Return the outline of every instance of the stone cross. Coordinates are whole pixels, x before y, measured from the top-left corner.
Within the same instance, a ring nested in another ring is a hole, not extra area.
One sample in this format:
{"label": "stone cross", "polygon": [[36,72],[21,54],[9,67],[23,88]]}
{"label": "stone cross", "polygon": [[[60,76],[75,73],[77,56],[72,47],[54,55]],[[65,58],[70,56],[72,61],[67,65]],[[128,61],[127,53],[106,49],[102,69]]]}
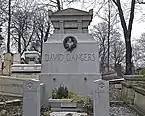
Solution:
{"label": "stone cross", "polygon": [[31,79],[29,80],[27,80],[23,82],[23,91],[24,89],[23,98],[23,116],[40,116],[40,84],[39,80],[35,80]]}
{"label": "stone cross", "polygon": [[93,98],[94,112],[94,116],[109,116],[109,82],[108,82],[104,80],[98,79],[100,80],[95,80],[94,83],[94,87]]}

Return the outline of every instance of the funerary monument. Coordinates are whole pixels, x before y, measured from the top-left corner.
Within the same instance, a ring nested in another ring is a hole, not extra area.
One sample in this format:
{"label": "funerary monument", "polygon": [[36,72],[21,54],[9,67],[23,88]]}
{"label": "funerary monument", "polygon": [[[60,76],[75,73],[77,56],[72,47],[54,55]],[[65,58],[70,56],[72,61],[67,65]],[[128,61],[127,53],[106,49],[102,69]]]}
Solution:
{"label": "funerary monument", "polygon": [[52,89],[61,86],[59,85],[63,85],[67,87],[69,91],[76,92],[81,95],[92,95],[93,93],[93,84],[94,80],[97,80],[101,78],[100,76],[99,67],[98,48],[98,44],[96,40],[89,34],[88,33],[88,27],[91,21],[92,21],[93,11],[91,10],[88,12],[70,8],[60,11],[54,13],[50,12],[50,18],[55,30],[54,29],[54,34],[50,36],[47,41],[43,45],[42,66],[40,77],[41,84],[42,83],[44,83],[45,87],[45,91],[44,93],[45,95],[44,102],[48,103],[47,102],[50,97],[51,99]]}
{"label": "funerary monument", "polygon": [[52,95],[52,89],[60,86],[61,85],[66,86],[70,92],[76,92],[81,95],[87,96],[91,96],[93,100],[93,116],[109,116],[109,82],[102,80],[99,71],[98,45],[96,41],[88,33],[88,26],[91,22],[93,13],[92,10],[88,12],[78,10],[70,8],[68,9],[53,13],[50,13],[50,17],[53,25],[55,29],[54,33],[43,46],[42,64],[42,68],[39,80],[30,79],[23,82],[23,116],[40,116],[40,112],[41,106],[52,108],[51,105],[50,100],[57,103],[61,101],[61,106],[58,105],[59,108],[64,110],[65,107],[68,111],[68,108],[75,108],[77,107],[76,103],[71,102],[69,98],[64,100],[60,99],[49,99]]}

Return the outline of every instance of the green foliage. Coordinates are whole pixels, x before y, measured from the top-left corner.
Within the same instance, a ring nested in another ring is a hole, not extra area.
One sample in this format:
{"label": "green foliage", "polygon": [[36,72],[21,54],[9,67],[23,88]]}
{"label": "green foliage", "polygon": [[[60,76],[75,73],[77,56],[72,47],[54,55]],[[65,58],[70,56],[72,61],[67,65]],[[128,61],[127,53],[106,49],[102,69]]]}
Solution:
{"label": "green foliage", "polygon": [[145,75],[145,68],[141,68],[139,71],[140,76],[141,75]]}
{"label": "green foliage", "polygon": [[82,107],[84,111],[85,112],[89,115],[92,115],[93,111],[93,102],[91,98],[87,96],[83,96],[76,94],[78,93],[69,92],[69,98],[73,100],[75,102],[82,105]]}
{"label": "green foliage", "polygon": [[85,97],[84,100],[83,107],[84,111],[90,115],[94,114],[93,113],[93,100],[89,97]]}
{"label": "green foliage", "polygon": [[52,98],[55,99],[64,99],[64,98],[68,99],[72,99],[72,102],[77,102],[75,103],[81,104],[82,108],[83,108],[84,112],[89,113],[87,114],[92,115],[93,111],[93,103],[91,98],[89,97],[78,95],[77,93],[73,92],[69,92],[67,88],[68,87],[60,86],[58,89],[54,88],[52,92]]}
{"label": "green foliage", "polygon": [[55,87],[52,91],[52,97],[53,99],[57,99],[57,89]]}
{"label": "green foliage", "polygon": [[43,116],[50,116],[50,113],[49,112],[45,112],[44,111]]}
{"label": "green foliage", "polygon": [[82,107],[84,111],[85,112],[89,115],[91,115],[93,112],[93,103],[90,97],[80,97],[80,99],[75,100],[78,102],[76,103],[81,103],[82,105]]}
{"label": "green foliage", "polygon": [[52,98],[55,99],[61,99],[68,98],[69,93],[67,87],[61,86],[57,89],[55,87],[52,91]]}

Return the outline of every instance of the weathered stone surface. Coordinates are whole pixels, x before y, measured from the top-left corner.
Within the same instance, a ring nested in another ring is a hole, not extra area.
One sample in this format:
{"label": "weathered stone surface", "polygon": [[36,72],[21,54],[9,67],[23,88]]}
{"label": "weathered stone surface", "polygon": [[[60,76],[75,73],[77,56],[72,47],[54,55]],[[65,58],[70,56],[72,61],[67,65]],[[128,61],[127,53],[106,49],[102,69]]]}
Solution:
{"label": "weathered stone surface", "polygon": [[135,92],[134,103],[134,105],[136,108],[137,109],[144,114],[145,114],[145,106],[144,108],[145,104],[145,89],[139,87],[135,87],[133,88]]}
{"label": "weathered stone surface", "polygon": [[109,116],[109,106],[110,108],[109,103],[109,82],[105,81],[100,79],[101,80],[98,80],[94,81],[94,92],[93,97],[94,105],[93,109],[94,107],[94,116]]}
{"label": "weathered stone surface", "polygon": [[23,116],[40,116],[40,82],[38,80],[30,79],[32,80],[28,80],[24,81],[23,86],[24,91],[23,98]]}
{"label": "weathered stone surface", "polygon": [[20,64],[21,62],[21,55],[19,53],[15,53],[13,56],[13,64]]}
{"label": "weathered stone surface", "polygon": [[12,58],[12,54],[10,53],[6,53],[4,56],[4,61],[3,68],[4,66],[2,73],[4,75],[9,76],[11,74],[11,70]]}
{"label": "weathered stone surface", "polygon": [[46,103],[51,96],[51,90],[56,87],[58,87],[62,84],[67,87],[69,91],[76,92],[79,94],[83,95],[90,96],[93,94],[93,81],[101,78],[100,74],[99,65],[98,44],[96,40],[89,34],[88,33],[88,26],[90,23],[93,15],[91,9],[89,12],[77,10],[78,9],[76,9],[69,8],[55,13],[50,14],[51,21],[55,29],[54,34],[44,43],[43,48],[42,61],[42,65],[40,77],[40,81],[45,84],[45,88],[44,103]]}

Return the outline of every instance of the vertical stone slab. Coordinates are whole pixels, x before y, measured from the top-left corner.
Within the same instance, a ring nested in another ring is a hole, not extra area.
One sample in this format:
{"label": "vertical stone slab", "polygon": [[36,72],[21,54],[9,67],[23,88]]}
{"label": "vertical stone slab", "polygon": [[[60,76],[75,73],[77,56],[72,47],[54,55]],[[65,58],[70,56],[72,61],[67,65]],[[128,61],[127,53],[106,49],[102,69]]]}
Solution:
{"label": "vertical stone slab", "polygon": [[2,59],[0,57],[0,75],[2,75]]}
{"label": "vertical stone slab", "polygon": [[11,70],[12,58],[12,54],[11,53],[7,53],[4,55],[4,59],[3,70],[3,75],[9,76],[11,74]]}
{"label": "vertical stone slab", "polygon": [[27,80],[23,82],[23,93],[24,91],[23,96],[23,116],[40,116],[40,84],[39,80],[35,80],[31,79],[32,80]]}
{"label": "vertical stone slab", "polygon": [[43,89],[44,87],[43,92],[44,90],[42,101],[43,106],[48,107],[49,106],[48,101],[48,99],[52,98],[52,94],[53,84],[52,79],[53,81],[53,77],[48,74],[40,74],[39,79],[41,83],[44,83],[44,85]]}
{"label": "vertical stone slab", "polygon": [[99,79],[100,80],[95,80],[94,83],[94,89],[93,98],[94,112],[94,116],[109,116],[109,82]]}
{"label": "vertical stone slab", "polygon": [[15,53],[13,56],[13,64],[20,64],[21,62],[21,57],[19,53]]}

